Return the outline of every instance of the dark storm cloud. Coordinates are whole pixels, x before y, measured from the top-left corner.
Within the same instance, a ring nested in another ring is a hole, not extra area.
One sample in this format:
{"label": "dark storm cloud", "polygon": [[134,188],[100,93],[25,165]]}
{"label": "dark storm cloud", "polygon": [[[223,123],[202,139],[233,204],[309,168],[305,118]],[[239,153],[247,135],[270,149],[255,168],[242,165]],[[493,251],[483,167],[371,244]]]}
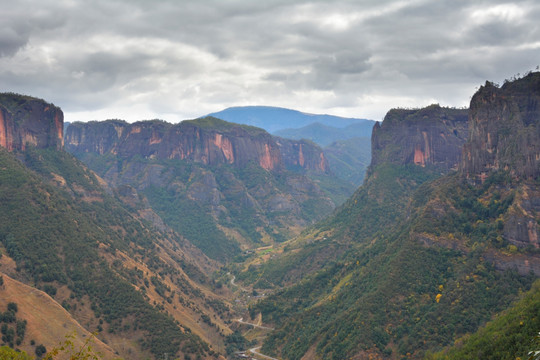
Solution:
{"label": "dark storm cloud", "polygon": [[132,1],[24,0],[15,2],[0,0],[3,10],[0,14],[0,83],[3,91],[15,91],[42,97],[61,106],[69,120],[111,117],[118,117],[130,120],[159,117],[174,121],[200,115],[229,106],[255,104],[283,106],[301,110],[380,119],[392,106],[423,106],[433,102],[457,106],[466,105],[475,88],[486,80],[500,81],[516,73],[533,69],[540,61],[540,5],[535,1],[456,0],[438,1],[244,1],[236,0]]}

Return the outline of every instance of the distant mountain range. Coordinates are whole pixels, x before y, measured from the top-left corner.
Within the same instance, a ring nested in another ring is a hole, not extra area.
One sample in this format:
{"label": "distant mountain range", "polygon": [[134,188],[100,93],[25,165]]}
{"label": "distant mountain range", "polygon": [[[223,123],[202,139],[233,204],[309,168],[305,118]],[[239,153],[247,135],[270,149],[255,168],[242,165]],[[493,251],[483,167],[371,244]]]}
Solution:
{"label": "distant mountain range", "polygon": [[271,133],[284,129],[299,128],[307,126],[316,123],[337,128],[343,128],[349,125],[360,123],[367,123],[373,125],[375,121],[366,119],[354,118],[348,118],[329,115],[311,114],[284,108],[264,106],[247,106],[243,107],[231,107],[221,111],[209,114],[208,115],[224,120],[235,123],[250,125],[262,128]]}
{"label": "distant mountain range", "polygon": [[324,153],[330,164],[330,168],[337,177],[357,187],[362,183],[371,154],[370,141],[371,133],[376,121],[357,118],[347,118],[329,115],[311,114],[284,108],[264,106],[249,106],[245,107],[232,107],[209,115],[230,122],[241,124],[250,125],[262,128],[275,135],[283,138],[297,140],[305,139],[313,142],[324,148]]}

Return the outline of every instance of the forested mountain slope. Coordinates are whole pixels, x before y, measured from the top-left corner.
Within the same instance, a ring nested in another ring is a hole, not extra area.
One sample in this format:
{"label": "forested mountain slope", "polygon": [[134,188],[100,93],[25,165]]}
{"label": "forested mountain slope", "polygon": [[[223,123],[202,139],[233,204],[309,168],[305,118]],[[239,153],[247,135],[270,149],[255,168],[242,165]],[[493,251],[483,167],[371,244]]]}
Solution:
{"label": "forested mountain slope", "polygon": [[[161,358],[166,354],[177,356],[187,355],[213,358],[218,357],[206,342],[218,347],[222,340],[221,334],[230,333],[224,319],[229,317],[229,307],[219,292],[209,274],[216,269],[216,264],[176,233],[164,226],[160,230],[141,216],[136,203],[130,208],[122,198],[129,198],[129,191],[112,192],[104,183],[72,156],[56,147],[38,141],[32,145],[11,149],[0,148],[0,215],[4,219],[0,224],[0,271],[27,284],[45,291],[88,331],[94,332],[116,352],[126,358]],[[10,94],[9,98],[23,107],[41,100]],[[57,126],[52,126],[52,133],[42,138],[61,137],[63,132],[56,132]],[[9,113],[15,123],[26,113]],[[18,129],[33,129],[25,119],[25,126]],[[52,318],[48,326],[58,326]],[[58,343],[46,343],[46,347],[51,348]],[[21,315],[27,311],[21,302]],[[36,111],[32,115],[40,119]]]}
{"label": "forested mountain slope", "polygon": [[[198,247],[208,256],[222,262],[229,261],[243,249],[280,242],[296,234],[304,227],[329,214],[336,207],[329,195],[343,197],[350,189],[334,186],[336,180],[320,147],[310,142],[277,138],[258,128],[230,123],[214,118],[204,118],[172,125],[162,121],[148,121],[131,124],[121,121],[111,121],[70,124],[66,136],[66,148],[95,171],[113,188],[128,186],[140,199],[140,204],[156,212],[165,223]],[[317,181],[309,180],[308,174],[316,177]]]}
{"label": "forested mountain slope", "polygon": [[[509,307],[521,291],[526,291],[540,274],[540,260],[538,252],[538,231],[540,195],[538,184],[540,151],[537,146],[539,121],[538,108],[540,73],[534,73],[498,89],[488,82],[471,100],[468,135],[463,136],[461,116],[449,122],[456,126],[446,126],[450,115],[458,110],[431,107],[414,111],[395,110],[389,112],[382,125],[373,132],[372,164],[365,184],[331,217],[286,246],[282,257],[258,268],[257,277],[250,273],[242,276],[247,280],[260,282],[270,274],[269,285],[287,285],[301,279],[298,284],[286,287],[251,307],[252,315],[261,312],[264,320],[277,328],[266,340],[263,351],[290,359],[310,358],[331,359],[380,357],[393,359],[422,357],[426,352],[439,349],[464,335],[475,331],[495,314]],[[397,141],[383,141],[393,128],[409,136]],[[433,136],[418,124],[419,119],[431,128]],[[467,138],[463,159],[459,150]]]}

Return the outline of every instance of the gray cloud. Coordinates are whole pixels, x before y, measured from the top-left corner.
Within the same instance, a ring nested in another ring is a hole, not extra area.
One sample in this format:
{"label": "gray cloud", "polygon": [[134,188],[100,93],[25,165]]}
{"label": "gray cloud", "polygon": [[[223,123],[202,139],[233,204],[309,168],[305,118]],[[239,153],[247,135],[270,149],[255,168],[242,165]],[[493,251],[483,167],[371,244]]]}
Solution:
{"label": "gray cloud", "polygon": [[0,90],[19,92],[44,98],[62,107],[68,120],[114,117],[132,121],[144,118],[163,118],[172,122],[194,117],[230,106],[260,104],[289,107],[305,111],[381,119],[389,108],[397,106],[422,106],[434,102],[456,106],[466,105],[475,89],[487,79],[500,82],[516,73],[534,69],[540,62],[540,4],[532,0],[504,1],[500,0],[382,1],[308,1],[186,0],[180,1],[112,0],[82,1],[23,0],[19,1],[0,0],[0,6],[7,10],[0,13]]}

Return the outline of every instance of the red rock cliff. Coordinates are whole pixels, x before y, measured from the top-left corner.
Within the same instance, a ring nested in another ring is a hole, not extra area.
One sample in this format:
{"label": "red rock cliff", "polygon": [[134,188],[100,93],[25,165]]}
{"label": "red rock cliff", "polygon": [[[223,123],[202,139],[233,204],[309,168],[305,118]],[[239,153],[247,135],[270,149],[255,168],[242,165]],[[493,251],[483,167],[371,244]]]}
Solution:
{"label": "red rock cliff", "polygon": [[443,108],[436,104],[425,108],[412,110],[394,109],[388,112],[382,124],[376,123],[372,133],[372,155],[371,168],[381,163],[406,164],[414,164],[420,166],[436,166],[444,170],[457,169],[461,158],[461,149],[467,138],[468,127],[467,122],[467,109]]}
{"label": "red rock cliff", "polygon": [[173,124],[155,120],[139,122],[131,124],[122,121],[112,120],[102,122],[74,123],[69,126],[66,133],[66,150],[70,152],[95,152],[100,154],[111,153],[127,158],[137,155],[147,158],[180,159],[203,163],[209,165],[226,163],[238,166],[243,166],[250,162],[254,162],[268,170],[279,170],[283,168],[282,156],[278,145],[273,137],[262,129],[234,124],[213,118],[206,118]]}
{"label": "red rock cliff", "polygon": [[61,109],[42,100],[26,96],[8,93],[2,93],[0,96],[0,145],[10,151],[15,150],[25,150],[28,145],[34,146],[38,148],[47,148],[51,147],[60,150],[63,146],[63,114]]}
{"label": "red rock cliff", "polygon": [[281,138],[276,138],[281,151],[285,166],[290,167],[299,167],[308,170],[327,174],[331,172],[328,162],[321,148],[316,144],[310,141],[304,140],[293,140]]}

